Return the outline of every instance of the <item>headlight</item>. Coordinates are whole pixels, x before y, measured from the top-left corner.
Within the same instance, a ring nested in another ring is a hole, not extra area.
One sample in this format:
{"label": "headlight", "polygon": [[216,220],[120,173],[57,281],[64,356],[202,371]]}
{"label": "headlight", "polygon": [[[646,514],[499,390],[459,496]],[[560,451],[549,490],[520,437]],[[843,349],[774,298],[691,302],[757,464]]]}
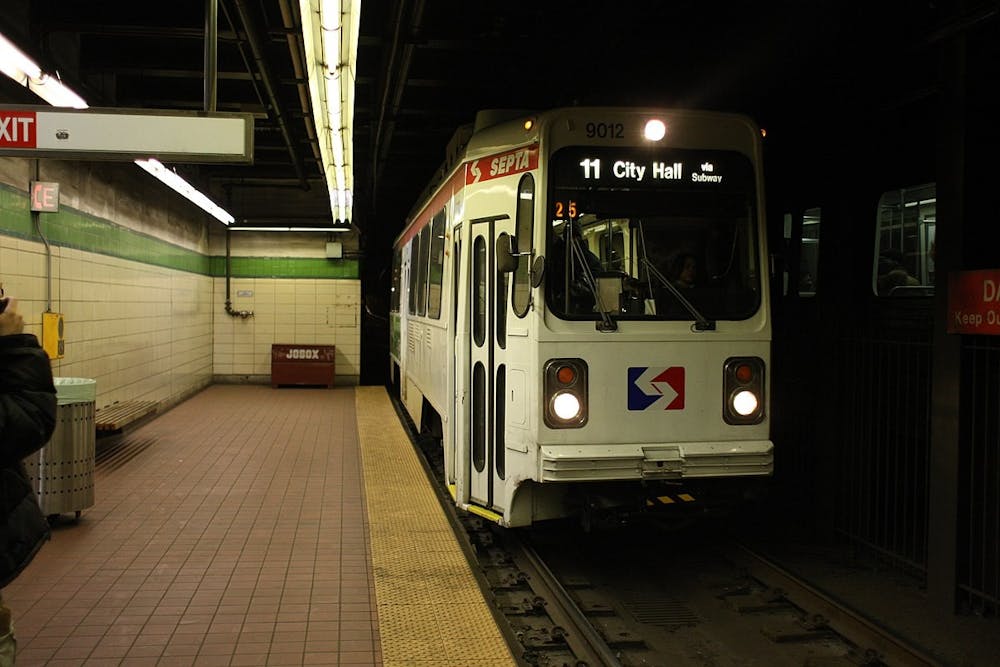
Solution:
{"label": "headlight", "polygon": [[733,410],[740,415],[745,417],[750,415],[756,411],[758,407],[758,402],[757,397],[750,391],[744,390],[738,392],[733,398]]}
{"label": "headlight", "polygon": [[550,359],[544,366],[543,386],[545,399],[544,422],[550,428],[558,429],[583,427],[587,421],[587,363],[581,359]]}
{"label": "headlight", "polygon": [[749,425],[761,423],[765,416],[764,394],[765,382],[765,370],[764,361],[757,357],[737,357],[726,360],[723,371],[723,416],[726,423],[737,425]]}
{"label": "headlight", "polygon": [[552,407],[553,411],[558,418],[564,421],[568,421],[576,418],[580,413],[581,406],[578,398],[570,392],[560,392],[555,395],[552,402]]}

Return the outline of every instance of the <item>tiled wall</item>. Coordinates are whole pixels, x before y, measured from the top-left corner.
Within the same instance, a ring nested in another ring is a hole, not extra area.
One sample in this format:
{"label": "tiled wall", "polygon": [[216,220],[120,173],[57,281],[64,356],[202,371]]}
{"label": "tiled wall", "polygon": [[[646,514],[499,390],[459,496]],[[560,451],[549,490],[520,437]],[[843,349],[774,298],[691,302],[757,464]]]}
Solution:
{"label": "tiled wall", "polygon": [[[337,345],[337,383],[357,383],[360,365],[360,285],[357,259],[328,260],[324,256],[325,238],[291,240],[286,256],[280,235],[234,243],[229,269],[233,309],[254,311],[253,318],[232,318],[225,311],[227,261],[217,238],[210,243],[202,213],[185,209],[171,193],[161,196],[140,188],[141,196],[117,193],[122,178],[102,178],[68,166],[54,176],[42,173],[42,179],[72,181],[72,188],[63,188],[60,213],[41,213],[42,230],[50,244],[51,260],[32,224],[27,200],[25,168],[17,161],[0,158],[0,279],[8,293],[17,297],[29,331],[41,337],[42,314],[50,300],[52,311],[64,314],[65,357],[52,361],[55,376],[96,378],[98,407],[129,399],[147,399],[172,404],[213,381],[268,381],[271,343],[320,343]],[[266,247],[268,257],[239,256],[241,252],[260,255]],[[51,264],[51,281],[45,279]]]}
{"label": "tiled wall", "polygon": [[[64,357],[52,361],[54,376],[96,379],[98,408],[122,400],[141,399],[172,403],[208,384],[212,377],[212,277],[51,244],[51,260],[47,260],[45,246],[40,242],[0,234],[0,277],[8,294],[17,298],[19,311],[26,318],[26,331],[42,337],[42,314],[51,300],[51,311],[63,314]],[[51,297],[45,268],[51,262]]]}
{"label": "tiled wall", "polygon": [[215,374],[221,379],[225,377],[259,379],[270,374],[271,344],[324,344],[337,346],[335,362],[337,383],[357,384],[360,372],[360,280],[332,279],[233,278],[230,282],[230,294],[233,310],[254,312],[249,318],[233,317],[225,312],[225,280],[216,278],[214,290],[214,303],[221,305],[214,310],[214,346]]}

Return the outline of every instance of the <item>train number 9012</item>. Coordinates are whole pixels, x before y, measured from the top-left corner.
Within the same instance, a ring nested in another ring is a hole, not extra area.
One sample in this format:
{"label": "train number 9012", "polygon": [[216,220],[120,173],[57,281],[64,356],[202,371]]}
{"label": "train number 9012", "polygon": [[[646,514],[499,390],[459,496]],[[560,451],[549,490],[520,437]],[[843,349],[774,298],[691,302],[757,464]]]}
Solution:
{"label": "train number 9012", "polygon": [[603,138],[619,139],[624,138],[624,123],[587,122],[585,126],[585,131],[587,138]]}

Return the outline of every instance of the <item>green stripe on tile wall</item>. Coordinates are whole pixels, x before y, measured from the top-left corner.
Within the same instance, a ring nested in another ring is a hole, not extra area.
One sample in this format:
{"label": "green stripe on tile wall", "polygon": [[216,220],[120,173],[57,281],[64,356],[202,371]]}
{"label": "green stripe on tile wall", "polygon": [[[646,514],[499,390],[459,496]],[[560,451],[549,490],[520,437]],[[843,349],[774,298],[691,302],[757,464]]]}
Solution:
{"label": "green stripe on tile wall", "polygon": [[[358,259],[294,258],[266,257],[250,257],[232,256],[230,262],[230,276],[236,278],[305,278],[328,279],[358,279],[361,274]],[[226,258],[222,256],[212,256],[212,276],[224,276]]]}
{"label": "green stripe on tile wall", "polygon": [[[58,213],[40,213],[40,227],[50,245],[76,249],[186,272],[208,275],[211,263],[206,255],[122,226],[62,204]],[[0,186],[0,233],[41,243],[32,223],[27,194],[4,186]]]}
{"label": "green stripe on tile wall", "polygon": [[[192,273],[221,277],[226,275],[225,256],[208,256],[62,205],[58,213],[40,213],[41,229],[51,245],[72,248]],[[348,279],[358,279],[360,275],[359,261],[353,259],[245,257],[233,256],[231,260],[231,277],[241,277]],[[0,233],[33,241],[42,242],[33,229],[27,194],[0,183]]]}

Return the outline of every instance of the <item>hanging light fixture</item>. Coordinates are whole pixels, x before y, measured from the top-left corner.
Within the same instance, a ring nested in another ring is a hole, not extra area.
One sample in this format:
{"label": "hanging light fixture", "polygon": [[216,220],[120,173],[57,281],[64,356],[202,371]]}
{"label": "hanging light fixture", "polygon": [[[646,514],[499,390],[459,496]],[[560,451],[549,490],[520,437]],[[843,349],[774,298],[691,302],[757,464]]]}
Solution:
{"label": "hanging light fixture", "polygon": [[[30,90],[52,106],[85,109],[90,107],[85,100],[56,77],[43,72],[38,64],[24,53],[2,34],[0,34],[0,71]],[[213,202],[205,195],[173,171],[167,168],[154,158],[150,160],[135,160],[136,164],[225,224],[233,223],[234,217]]]}
{"label": "hanging light fixture", "polygon": [[77,94],[62,83],[58,76],[53,76],[43,72],[39,66],[4,36],[0,33],[0,71],[15,81],[28,89],[53,106],[60,107],[87,108],[88,104]]}
{"label": "hanging light fixture", "polygon": [[358,31],[360,19],[360,0],[300,0],[300,11],[314,123],[316,127],[324,173],[329,192],[333,222],[338,225],[348,225],[352,217],[353,199],[353,123]]}

